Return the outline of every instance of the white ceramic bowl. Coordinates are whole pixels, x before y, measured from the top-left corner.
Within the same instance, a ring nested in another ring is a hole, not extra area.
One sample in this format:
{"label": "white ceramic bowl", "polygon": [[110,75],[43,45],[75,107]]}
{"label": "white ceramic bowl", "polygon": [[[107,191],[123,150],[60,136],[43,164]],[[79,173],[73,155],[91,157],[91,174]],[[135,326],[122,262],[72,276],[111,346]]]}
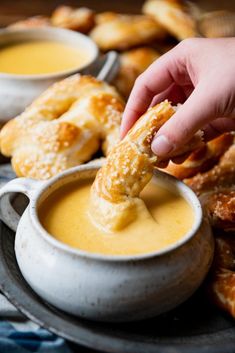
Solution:
{"label": "white ceramic bowl", "polygon": [[[186,185],[172,177],[159,171],[155,173],[156,181],[176,190],[191,204],[195,215],[195,220],[190,231],[177,242],[160,251],[154,251],[149,254],[129,256],[108,256],[90,253],[73,248],[60,242],[47,233],[40,223],[38,217],[38,207],[52,192],[71,181],[94,177],[100,164],[91,165],[87,164],[73,168],[62,173],[48,181],[41,182],[23,178],[16,179],[10,182],[0,190],[0,217],[11,229],[16,230],[15,250],[18,263],[24,277],[31,287],[44,299],[58,308],[72,314],[95,320],[116,322],[121,321],[129,321],[147,318],[168,311],[186,300],[200,286],[208,271],[212,261],[214,245],[210,227],[207,220],[203,218],[201,206],[196,196]],[[23,193],[29,197],[30,202],[21,218],[12,207],[10,193]]]}
{"label": "white ceramic bowl", "polygon": [[[20,113],[41,93],[53,83],[77,72],[94,74],[94,64],[98,64],[98,56],[99,52],[97,46],[89,37],[77,32],[63,29],[47,27],[48,28],[42,28],[22,30],[10,30],[6,29],[0,30],[0,47],[12,43],[16,43],[24,41],[50,40],[59,41],[64,43],[71,44],[75,47],[84,48],[89,54],[89,58],[85,66],[76,68],[72,70],[64,71],[59,73],[30,75],[22,75],[3,73],[0,72],[0,122],[4,122],[14,117]],[[117,55],[114,57],[113,51],[110,58],[108,55],[107,61],[102,69],[102,73],[98,78],[102,79],[106,78],[116,59]]]}

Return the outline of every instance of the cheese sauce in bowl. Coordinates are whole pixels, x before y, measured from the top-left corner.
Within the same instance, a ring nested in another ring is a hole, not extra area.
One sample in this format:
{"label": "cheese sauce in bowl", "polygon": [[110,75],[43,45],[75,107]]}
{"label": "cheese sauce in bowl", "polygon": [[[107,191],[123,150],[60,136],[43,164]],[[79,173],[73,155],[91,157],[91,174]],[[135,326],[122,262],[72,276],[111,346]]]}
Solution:
{"label": "cheese sauce in bowl", "polygon": [[64,29],[49,27],[45,28],[29,29],[20,30],[6,29],[0,30],[0,98],[1,102],[0,109],[0,121],[6,121],[18,115],[38,96],[52,84],[71,75],[85,70],[89,74],[89,68],[97,61],[99,52],[98,48],[94,42],[87,36],[80,33]]}
{"label": "cheese sauce in bowl", "polygon": [[37,40],[39,41],[29,41],[11,44],[4,46],[0,49],[0,73],[4,73],[22,75],[33,75],[57,73],[70,70],[74,70],[84,66],[91,60],[91,53],[85,48],[75,46],[57,41]]}
{"label": "cheese sauce in bowl", "polygon": [[42,224],[47,231],[58,240],[80,250],[107,255],[133,255],[150,253],[154,251],[161,250],[181,239],[191,229],[194,219],[193,209],[185,199],[177,192],[166,188],[166,185],[160,185],[156,182],[156,178],[153,178],[152,182],[147,185],[141,194],[141,198],[144,202],[146,207],[140,207],[137,211],[136,219],[120,231],[110,233],[106,233],[94,225],[89,214],[89,197],[92,180],[68,184],[55,192],[43,203],[39,209],[39,217]]}

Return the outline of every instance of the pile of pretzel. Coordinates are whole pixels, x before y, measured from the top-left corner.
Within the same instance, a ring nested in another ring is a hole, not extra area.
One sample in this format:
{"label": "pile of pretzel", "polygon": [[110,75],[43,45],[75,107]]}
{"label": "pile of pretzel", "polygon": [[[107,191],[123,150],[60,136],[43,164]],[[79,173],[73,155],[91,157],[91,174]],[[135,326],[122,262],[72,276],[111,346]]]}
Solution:
{"label": "pile of pretzel", "polygon": [[205,211],[209,218],[214,231],[216,245],[215,250],[214,263],[208,279],[208,294],[213,301],[220,307],[235,317],[235,150],[234,137],[231,132],[230,134],[225,134],[209,142],[204,146],[193,152],[186,161],[179,165],[170,162],[166,171],[182,180],[193,189],[200,199]]}
{"label": "pile of pretzel", "polygon": [[47,26],[53,26],[78,31],[90,36],[97,44],[101,51],[115,50],[120,52],[120,71],[113,83],[124,98],[128,98],[130,92],[137,77],[156,59],[183,39],[200,36],[209,37],[223,37],[235,35],[235,13],[224,11],[215,11],[206,13],[196,5],[184,0],[147,0],[142,7],[142,13],[137,15],[109,12],[97,13],[91,9],[83,7],[75,8],[68,6],[60,6],[54,10],[50,17],[42,16],[36,16],[12,24],[7,28],[12,29],[37,28]]}
{"label": "pile of pretzel", "polygon": [[[120,52],[120,70],[113,83],[114,87],[87,76],[76,75],[56,84],[50,88],[19,116],[7,123],[0,133],[0,149],[4,155],[12,157],[12,165],[17,175],[41,179],[47,179],[61,171],[73,166],[89,161],[100,148],[106,156],[119,139],[119,130],[124,104],[123,98],[127,99],[136,79],[151,63],[180,40],[201,35],[208,37],[218,37],[235,35],[234,14],[224,11],[205,14],[198,8],[180,0],[147,0],[143,7],[143,13],[139,15],[121,14],[107,12],[98,14],[87,8],[73,8],[66,6],[61,6],[54,11],[50,17],[37,16],[11,25],[8,29],[16,29],[49,26],[66,28],[87,34],[96,42],[102,52],[112,49]],[[207,143],[200,144],[182,164],[176,164],[171,161],[164,170],[182,180],[197,193],[209,217],[215,233],[216,247],[215,260],[209,279],[209,293],[214,302],[235,317],[235,240],[234,236],[235,232],[235,153],[234,134],[227,133]]]}
{"label": "pile of pretzel", "polygon": [[[102,147],[104,155],[109,155],[109,172],[115,167],[115,146],[119,140],[119,130],[124,104],[123,100],[114,87],[88,76],[74,75],[52,86],[38,98],[20,115],[6,124],[0,132],[0,149],[3,154],[12,158],[12,166],[18,176],[24,176],[39,179],[47,179],[66,169],[91,160],[95,153]],[[235,268],[231,265],[234,261],[233,250],[230,251],[231,262],[226,261],[228,249],[233,249],[234,241],[231,234],[235,232],[235,150],[234,137],[232,133],[227,133],[207,143],[202,141],[199,134],[195,139],[188,151],[180,151],[184,153],[194,150],[182,164],[176,164],[170,161],[165,171],[183,180],[198,194],[215,230],[220,231],[219,235],[215,238],[217,243],[215,259],[222,259],[216,261],[212,272],[209,292],[215,302],[235,316],[234,304],[235,300],[233,286],[235,275]],[[151,167],[159,165],[152,156],[150,163],[146,167],[148,171],[147,175],[151,175]],[[145,129],[152,121],[149,116],[150,110],[145,117],[149,117],[147,121],[143,120]],[[138,165],[137,172],[142,175],[143,160]],[[96,206],[94,214],[99,211],[100,200],[95,201]],[[109,224],[119,224],[116,217],[115,222],[109,220]],[[127,157],[128,151],[125,146],[123,156]],[[120,207],[115,214],[121,215]],[[108,203],[106,201],[106,210],[110,208]],[[171,115],[175,112],[169,107]],[[123,175],[124,181],[128,177]],[[125,209],[128,204],[123,203]],[[165,114],[164,118],[171,117]],[[132,170],[137,170],[135,165]],[[114,214],[113,210],[110,214]]]}

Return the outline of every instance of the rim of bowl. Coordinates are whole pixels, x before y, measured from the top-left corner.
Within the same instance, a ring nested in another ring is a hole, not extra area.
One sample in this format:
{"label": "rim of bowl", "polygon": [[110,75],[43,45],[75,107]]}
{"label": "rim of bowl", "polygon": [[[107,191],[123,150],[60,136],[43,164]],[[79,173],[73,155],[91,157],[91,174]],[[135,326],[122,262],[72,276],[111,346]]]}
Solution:
{"label": "rim of bowl", "polygon": [[[88,42],[92,48],[93,54],[90,60],[85,64],[76,68],[61,71],[53,73],[35,74],[23,74],[5,73],[0,71],[0,78],[8,79],[23,80],[37,80],[52,79],[63,76],[68,76],[76,73],[90,66],[97,59],[99,52],[98,46],[96,44],[90,37],[78,32],[67,29],[52,27],[48,27],[42,28],[35,28],[15,30],[9,29],[0,29],[0,39],[2,35],[25,34],[26,36],[25,40],[27,40],[27,34],[34,33],[40,35],[40,33],[43,34],[50,32],[53,33],[58,34],[58,43],[59,41],[66,43],[66,40],[60,40],[60,34],[68,34],[66,35],[76,37]],[[38,41],[41,39],[39,38],[35,39],[32,39],[32,41]],[[53,41],[51,40],[57,41],[55,37],[54,39],[47,39]],[[18,42],[18,40],[14,41],[13,38],[12,42]],[[24,40],[22,38],[19,42]],[[76,44],[73,46],[76,47]]]}
{"label": "rim of bowl", "polygon": [[[60,249],[73,255],[80,256],[94,260],[120,262],[129,261],[133,261],[149,259],[160,256],[175,250],[190,240],[197,232],[201,225],[203,218],[202,208],[199,200],[194,192],[185,184],[174,177],[158,170],[153,174],[156,176],[160,176],[160,178],[168,180],[180,193],[191,206],[194,212],[195,218],[192,226],[188,232],[177,241],[170,245],[160,250],[154,251],[148,253],[133,255],[107,255],[96,253],[92,253],[87,251],[72,247],[58,240],[48,233],[41,223],[38,216],[38,201],[45,191],[52,185],[61,179],[65,179],[70,175],[75,173],[92,170],[94,171],[99,169],[103,163],[98,162],[91,165],[82,165],[71,168],[53,177],[47,181],[36,191],[34,197],[30,199],[29,210],[32,224],[43,238],[55,247]],[[188,200],[182,195],[183,193],[188,195]]]}

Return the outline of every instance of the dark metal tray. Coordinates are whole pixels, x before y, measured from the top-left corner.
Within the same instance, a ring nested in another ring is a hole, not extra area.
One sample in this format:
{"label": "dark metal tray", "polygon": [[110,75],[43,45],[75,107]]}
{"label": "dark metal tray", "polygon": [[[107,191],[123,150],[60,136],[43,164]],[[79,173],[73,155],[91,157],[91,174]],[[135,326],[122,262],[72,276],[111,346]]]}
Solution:
{"label": "dark metal tray", "polygon": [[88,321],[74,317],[56,309],[44,302],[28,285],[21,274],[16,261],[14,249],[14,242],[15,234],[0,222],[0,288],[14,305],[27,317],[45,328],[71,341],[87,347],[105,352],[126,353],[197,353],[235,353],[235,328],[234,321],[209,304],[201,288],[191,299],[173,311],[153,319],[136,323],[120,324],[106,324]]}

